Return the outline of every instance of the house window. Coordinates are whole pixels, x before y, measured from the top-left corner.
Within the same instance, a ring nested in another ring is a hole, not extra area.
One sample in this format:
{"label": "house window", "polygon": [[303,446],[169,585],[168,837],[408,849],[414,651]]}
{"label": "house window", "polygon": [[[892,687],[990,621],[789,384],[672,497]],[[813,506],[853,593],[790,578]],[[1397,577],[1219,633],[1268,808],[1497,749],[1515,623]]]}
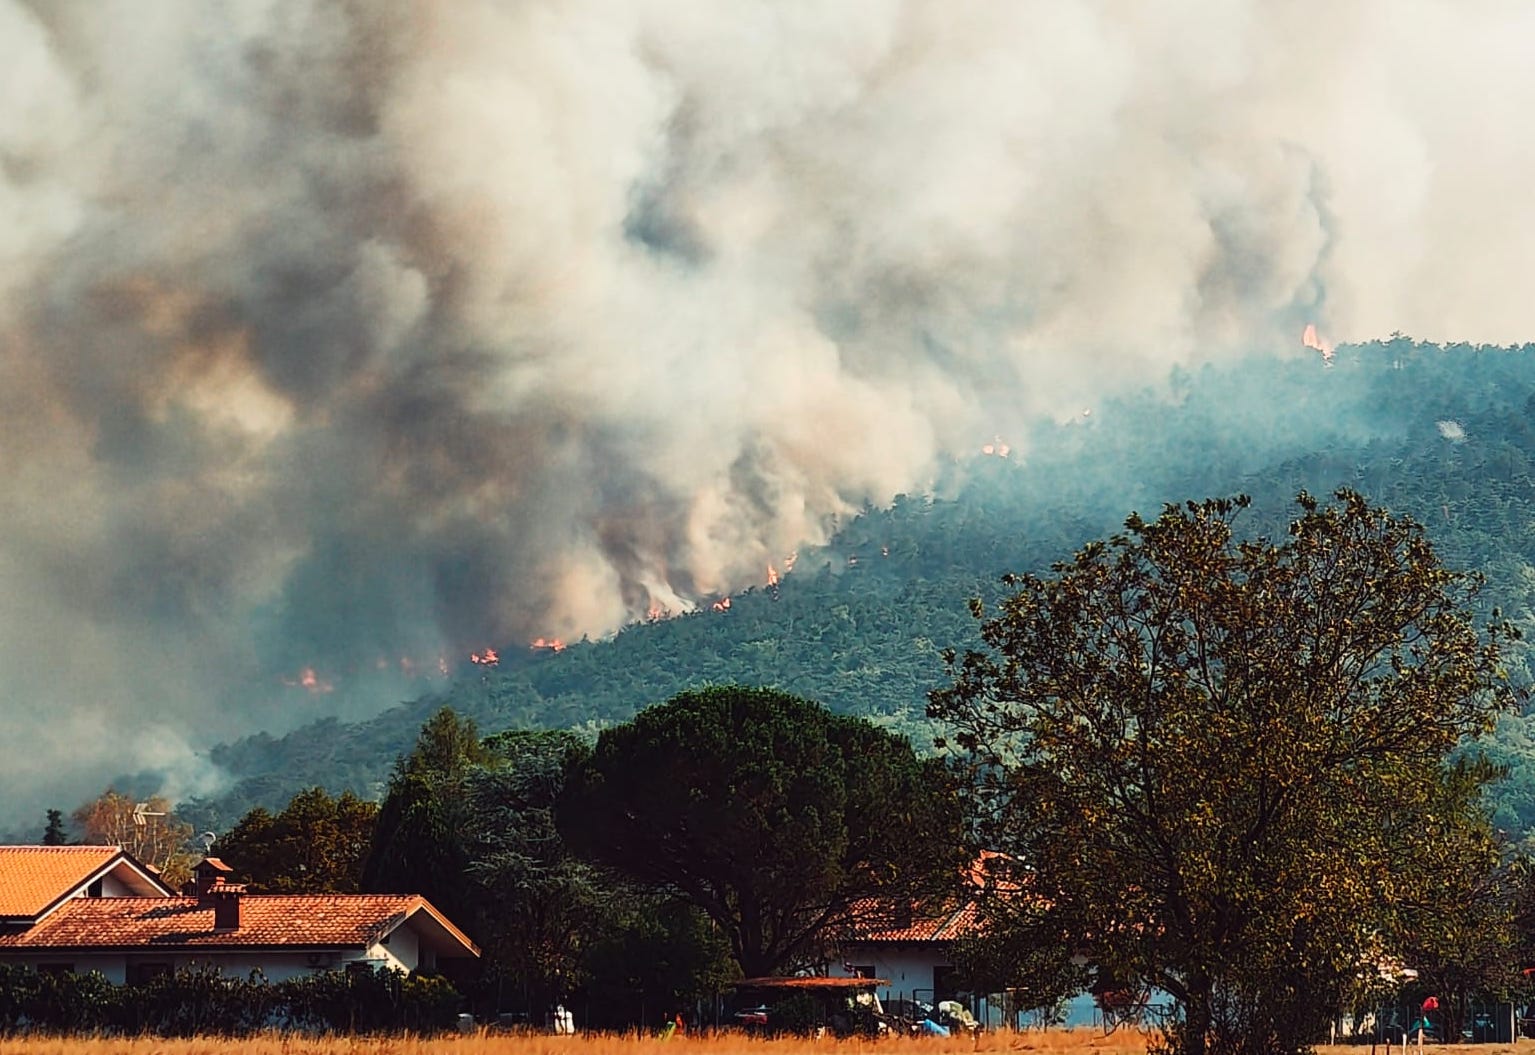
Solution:
{"label": "house window", "polygon": [[101,898],[103,895],[103,886],[104,882],[103,878],[98,878],[87,887],[87,896],[91,898]]}
{"label": "house window", "polygon": [[171,964],[164,962],[131,962],[127,965],[125,980],[128,985],[143,985],[154,979],[171,973]]}

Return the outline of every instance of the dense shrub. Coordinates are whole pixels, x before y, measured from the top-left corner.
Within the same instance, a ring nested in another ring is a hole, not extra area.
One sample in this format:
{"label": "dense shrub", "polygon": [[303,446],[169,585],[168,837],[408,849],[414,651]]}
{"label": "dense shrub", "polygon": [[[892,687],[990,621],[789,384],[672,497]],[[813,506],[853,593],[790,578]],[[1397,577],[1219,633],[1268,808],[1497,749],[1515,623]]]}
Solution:
{"label": "dense shrub", "polygon": [[178,1036],[205,1034],[237,1036],[272,1027],[314,1032],[384,1033],[408,1031],[431,1034],[452,1027],[462,998],[445,978],[383,969],[358,969],[324,972],[270,984],[256,971],[249,978],[225,977],[217,967],[191,966],[134,986],[114,986],[98,973],[80,975],[41,973],[28,967],[0,964],[0,1034],[16,1032],[146,1034]]}

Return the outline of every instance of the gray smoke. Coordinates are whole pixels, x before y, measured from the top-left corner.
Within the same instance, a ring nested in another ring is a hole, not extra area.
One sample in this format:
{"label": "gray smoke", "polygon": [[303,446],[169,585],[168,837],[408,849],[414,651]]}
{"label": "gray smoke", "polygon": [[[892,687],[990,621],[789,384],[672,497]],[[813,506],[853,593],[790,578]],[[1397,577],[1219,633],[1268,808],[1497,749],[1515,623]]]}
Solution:
{"label": "gray smoke", "polygon": [[1160,382],[1170,366],[1296,344],[1308,320],[1336,341],[1391,332],[1496,343],[1535,335],[1535,198],[1527,193],[1535,9],[1519,3],[1122,3],[935,0],[549,0],[382,3],[371,0],[0,0],[0,707],[0,800],[17,812],[73,802],[118,771],[158,766],[179,794],[214,779],[195,755],[210,739],[413,695],[438,657],[540,636],[601,635],[657,606],[673,611],[761,579],[770,560],[825,535],[834,516],[929,482],[940,462],[1040,416],[1074,416],[1109,384]]}

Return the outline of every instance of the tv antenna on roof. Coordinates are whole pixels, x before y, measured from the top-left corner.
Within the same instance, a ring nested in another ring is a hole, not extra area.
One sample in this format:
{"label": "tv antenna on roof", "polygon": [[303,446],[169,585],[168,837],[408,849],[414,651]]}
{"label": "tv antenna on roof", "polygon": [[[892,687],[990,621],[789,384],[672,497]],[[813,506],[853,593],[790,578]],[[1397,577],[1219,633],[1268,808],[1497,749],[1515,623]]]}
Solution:
{"label": "tv antenna on roof", "polygon": [[151,803],[143,802],[135,805],[132,815],[133,824],[137,827],[145,826],[149,817],[162,817],[167,815],[162,811],[154,811],[149,808]]}

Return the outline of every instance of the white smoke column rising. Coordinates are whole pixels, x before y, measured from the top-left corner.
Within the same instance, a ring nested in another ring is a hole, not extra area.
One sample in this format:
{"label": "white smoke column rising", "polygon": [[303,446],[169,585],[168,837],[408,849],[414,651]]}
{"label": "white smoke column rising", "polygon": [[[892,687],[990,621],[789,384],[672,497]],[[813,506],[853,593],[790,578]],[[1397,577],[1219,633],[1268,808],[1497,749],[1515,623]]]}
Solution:
{"label": "white smoke column rising", "polygon": [[[1305,321],[1344,341],[1391,331],[1494,343],[1530,337],[1535,313],[1517,282],[1535,266],[1535,203],[1522,187],[1534,147],[1514,130],[1535,101],[1523,44],[1535,29],[1535,11],[1514,3],[1178,4],[691,0],[492,2],[0,0],[0,636],[7,734],[0,744],[0,800],[27,810],[68,799],[145,760],[122,732],[166,729],[172,754],[251,727],[283,728],[325,707],[383,705],[410,689],[393,671],[541,635],[601,634],[657,605],[674,612],[761,577],[762,569],[864,502],[923,487],[940,461],[1037,415],[1074,416],[1110,383],[1155,383],[1172,366],[1259,346],[1289,349]],[[280,683],[308,666],[338,691],[320,698]]]}

